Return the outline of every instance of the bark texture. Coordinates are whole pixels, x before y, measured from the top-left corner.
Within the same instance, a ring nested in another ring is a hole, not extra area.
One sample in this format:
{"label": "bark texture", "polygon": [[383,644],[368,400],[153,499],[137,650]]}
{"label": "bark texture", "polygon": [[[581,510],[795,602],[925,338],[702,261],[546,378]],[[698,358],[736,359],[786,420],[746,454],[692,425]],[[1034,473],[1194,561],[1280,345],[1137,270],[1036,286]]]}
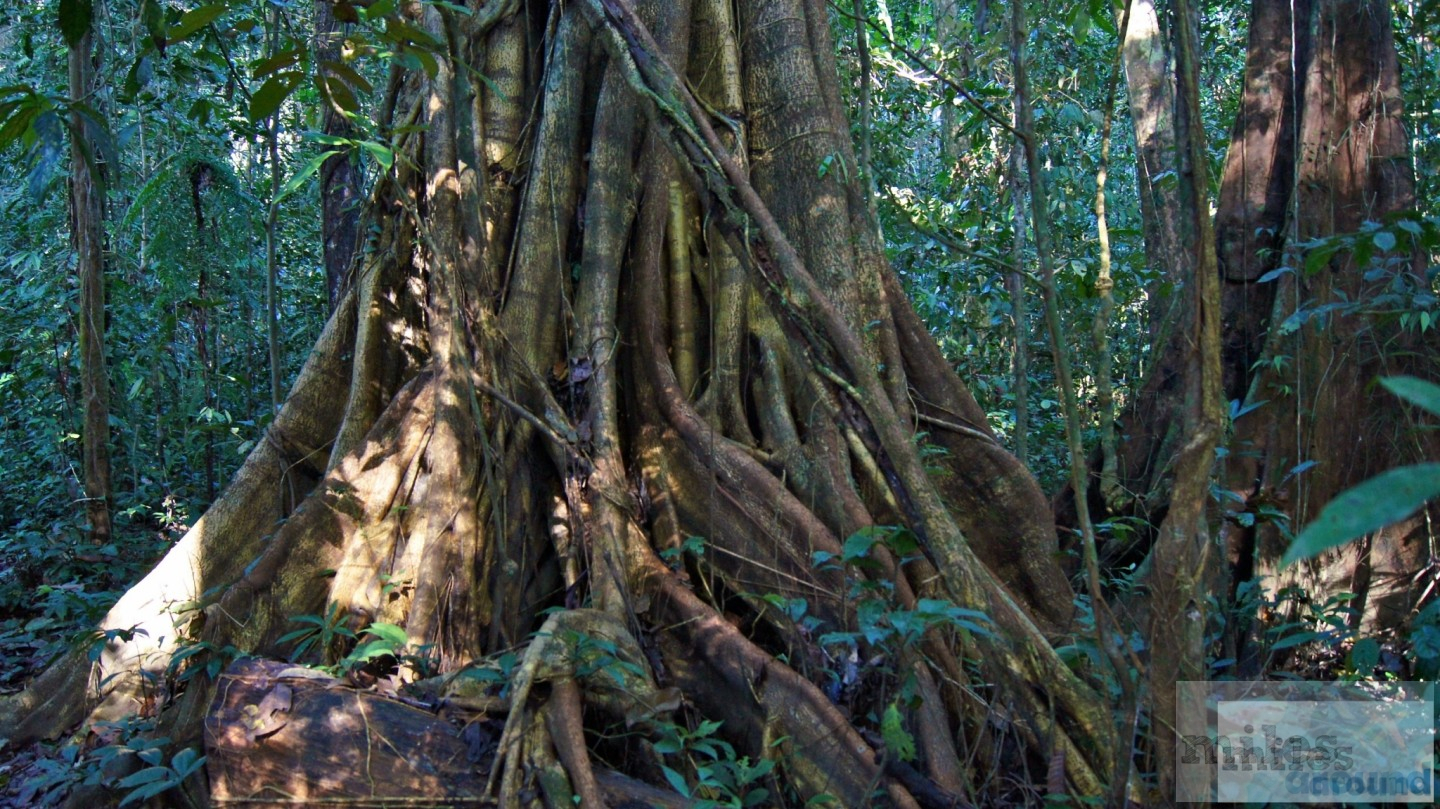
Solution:
{"label": "bark texture", "polygon": [[70,208],[72,245],[75,253],[80,292],[78,327],[81,362],[81,396],[84,416],[81,435],[84,496],[89,540],[96,545],[108,545],[112,532],[110,508],[111,480],[109,445],[109,376],[105,345],[106,320],[104,270],[104,193],[103,158],[91,133],[99,125],[80,109],[95,109],[96,97],[94,31],[88,31],[69,48],[68,63],[71,95],[77,106],[70,116],[71,144]]}
{"label": "bark texture", "polygon": [[[1074,794],[1103,795],[1118,748],[1106,702],[1053,651],[1070,627],[1073,593],[1057,561],[1056,534],[1038,484],[1002,446],[918,319],[885,261],[858,171],[816,171],[829,158],[856,165],[841,107],[826,5],[816,0],[543,3],[509,1],[456,10],[419,4],[400,12],[427,69],[396,74],[384,106],[396,165],[371,194],[374,228],[324,334],[268,433],[215,506],[101,625],[112,633],[93,667],[79,650],[0,707],[0,735],[17,741],[59,733],[77,721],[158,710],[163,731],[181,743],[197,738],[216,686],[175,650],[196,640],[262,655],[291,655],[296,615],[323,616],[352,631],[387,623],[404,631],[407,655],[387,677],[450,676],[513,659],[504,723],[485,789],[506,807],[540,796],[551,807],[607,791],[591,751],[664,789],[663,761],[703,796],[724,797],[696,780],[690,757],[656,752],[666,728],[694,729],[708,717],[749,761],[773,760],[768,803],[794,806],[827,794],[841,805],[952,805],[960,793],[1003,800],[1015,785],[960,765],[970,755],[1042,768],[1059,750]],[[895,762],[896,726],[877,727],[888,713],[916,746],[913,765]],[[342,639],[306,655],[336,665],[354,649]]]}
{"label": "bark texture", "polygon": [[[364,201],[358,150],[346,150],[325,160],[320,169],[321,226],[327,297],[332,311],[337,306],[358,246],[360,218]],[[337,19],[334,3],[322,0],[313,3],[315,35],[323,85],[329,96],[321,114],[323,134],[334,137],[354,138],[358,134],[335,96],[349,91],[339,72],[351,70],[342,63],[341,47],[344,37],[344,21]],[[349,15],[356,14],[351,7]]]}
{"label": "bark texture", "polygon": [[[1294,21],[1286,3],[1257,3],[1252,45],[1297,54],[1293,62],[1253,60],[1247,73],[1247,101],[1227,165],[1220,220],[1230,224],[1220,242],[1226,304],[1227,392],[1253,409],[1237,420],[1224,484],[1232,496],[1226,526],[1227,549],[1239,580],[1270,573],[1285,544],[1276,511],[1296,530],[1306,525],[1335,494],[1395,465],[1435,457],[1440,448],[1432,431],[1421,430],[1404,406],[1375,385],[1377,378],[1402,373],[1437,379],[1435,338],[1398,322],[1408,296],[1427,286],[1415,252],[1402,237],[1392,251],[1373,249],[1366,223],[1389,223],[1415,204],[1389,6],[1378,2],[1328,0],[1297,6]],[[1421,596],[1416,574],[1431,562],[1424,513],[1271,579],[1274,588],[1300,584],[1317,602],[1341,592],[1355,593],[1356,622],[1368,629],[1397,626]]]}
{"label": "bark texture", "polygon": [[[1372,2],[1255,2],[1252,11],[1243,95],[1221,179],[1214,239],[1221,289],[1223,395],[1236,414],[1221,480],[1227,493],[1222,536],[1233,585],[1269,573],[1285,547],[1285,530],[1299,531],[1337,493],[1385,469],[1437,454],[1434,439],[1401,404],[1374,385],[1378,377],[1402,372],[1435,380],[1434,336],[1402,327],[1397,313],[1427,284],[1405,237],[1389,252],[1373,247],[1376,226],[1400,233],[1394,219],[1415,205],[1388,6]],[[1090,486],[1091,507],[1116,507],[1156,523],[1166,518],[1186,435],[1188,329],[1197,308],[1192,284],[1155,298],[1156,358],[1140,391],[1120,416],[1119,482],[1129,504]],[[1352,545],[1285,577],[1271,577],[1266,590],[1299,583],[1316,599],[1352,591],[1366,628],[1394,627],[1416,602],[1415,573],[1429,565],[1426,539],[1414,521]],[[1173,106],[1173,80],[1150,70],[1134,39],[1153,26],[1146,3],[1134,3],[1125,57],[1142,163],[1147,160],[1146,132],[1173,129],[1180,152],[1142,172],[1175,171],[1174,192],[1184,192],[1197,175],[1186,156],[1183,109]],[[1185,233],[1199,233],[1185,198],[1146,212],[1147,255],[1167,266],[1194,264]],[[1061,523],[1074,522],[1074,501],[1060,495],[1055,502]],[[1177,113],[1170,128],[1149,125],[1169,110]],[[1110,548],[1108,556],[1129,554],[1130,548]],[[1157,30],[1175,29],[1161,17]]]}

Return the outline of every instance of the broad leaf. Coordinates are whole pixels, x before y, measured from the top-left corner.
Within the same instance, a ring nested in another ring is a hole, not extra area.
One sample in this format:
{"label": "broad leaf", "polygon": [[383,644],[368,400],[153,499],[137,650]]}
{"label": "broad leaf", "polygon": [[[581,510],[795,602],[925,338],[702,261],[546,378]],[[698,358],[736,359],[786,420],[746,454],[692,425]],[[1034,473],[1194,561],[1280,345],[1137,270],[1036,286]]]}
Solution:
{"label": "broad leaf", "polygon": [[367,641],[357,646],[347,659],[356,662],[367,662],[376,658],[394,654],[396,650],[393,644],[383,640]]}
{"label": "broad leaf", "polygon": [[681,774],[667,766],[662,766],[662,772],[667,781],[674,790],[687,798],[690,797],[690,789],[685,779]]}
{"label": "broad leaf", "polygon": [[58,27],[67,45],[75,47],[90,29],[92,23],[93,11],[91,0],[60,0],[58,7]]}
{"label": "broad leaf", "polygon": [[1421,507],[1429,499],[1440,496],[1440,463],[1426,463],[1389,470],[1341,493],[1324,508],[1318,517],[1304,529],[1287,550],[1282,561],[1282,567],[1311,557],[1407,517]]}
{"label": "broad leaf", "polygon": [[115,786],[122,788],[129,788],[169,778],[172,774],[169,768],[162,766],[152,766],[134,773],[118,781]]}
{"label": "broad leaf", "polygon": [[326,60],[319,63],[325,74],[332,74],[342,80],[355,89],[367,94],[373,92],[372,84],[350,66],[338,61]]}
{"label": "broad leaf", "polygon": [[1339,250],[1340,245],[1332,243],[1311,250],[1306,257],[1304,264],[1305,275],[1313,275],[1323,268]]}
{"label": "broad leaf", "polygon": [[128,805],[141,803],[159,794],[177,786],[180,782],[167,779],[168,780],[151,782],[131,792],[120,802],[119,806],[124,807]]}
{"label": "broad leaf", "polygon": [[873,528],[863,528],[847,538],[843,546],[843,554],[842,561],[850,563],[869,556],[872,548],[877,543],[877,537]]}
{"label": "broad leaf", "polygon": [[1381,650],[1379,642],[1374,638],[1364,638],[1354,642],[1349,655],[1350,667],[1363,675],[1367,675],[1379,664]]}
{"label": "broad leaf", "polygon": [[353,114],[359,112],[359,104],[353,92],[343,81],[325,74],[316,74],[316,86],[322,96],[343,112]]}
{"label": "broad leaf", "polygon": [[151,41],[163,56],[167,41],[164,20],[164,11],[159,0],[142,0],[140,15],[141,21]]}
{"label": "broad leaf", "polygon": [[256,63],[252,68],[252,76],[256,79],[263,78],[279,70],[293,66],[299,61],[301,54],[300,50],[296,48],[291,48],[275,54]]}
{"label": "broad leaf", "polygon": [[172,44],[187,38],[216,20],[228,10],[224,3],[218,3],[197,8],[185,13],[176,25],[172,26],[167,33],[168,43]]}
{"label": "broad leaf", "polygon": [[305,74],[298,72],[288,72],[271,76],[251,98],[250,107],[250,121],[257,122],[275,113],[283,102],[296,87]]}
{"label": "broad leaf", "polygon": [[311,159],[284,184],[271,204],[277,204],[300,188],[307,179],[318,171],[325,160],[332,156],[341,153],[337,150],[328,150]]}
{"label": "broad leaf", "polygon": [[379,163],[384,170],[388,172],[393,165],[394,161],[394,154],[392,150],[385,146],[379,143],[368,141],[363,141],[358,144],[363,150],[371,154],[378,164]]}
{"label": "broad leaf", "polygon": [[371,625],[364,630],[364,634],[368,634],[392,644],[397,647],[402,647],[409,641],[405,630],[397,625],[389,623],[378,622]]}
{"label": "broad leaf", "polygon": [[1381,384],[1394,394],[1412,404],[1423,409],[1436,416],[1440,416],[1440,385],[1410,376],[1396,376],[1382,379]]}

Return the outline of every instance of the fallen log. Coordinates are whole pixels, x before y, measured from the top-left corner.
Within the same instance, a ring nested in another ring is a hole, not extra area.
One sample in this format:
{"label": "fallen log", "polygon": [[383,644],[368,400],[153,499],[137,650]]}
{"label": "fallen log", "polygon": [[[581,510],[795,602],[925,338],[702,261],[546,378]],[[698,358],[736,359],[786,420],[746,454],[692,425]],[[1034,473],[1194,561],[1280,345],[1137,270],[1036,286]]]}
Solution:
{"label": "fallen log", "polygon": [[222,674],[205,726],[206,765],[214,805],[277,806],[297,805],[446,807],[484,805],[486,778],[501,725],[480,717],[460,725],[390,696],[357,689],[323,674],[282,662],[252,659],[237,661]]}

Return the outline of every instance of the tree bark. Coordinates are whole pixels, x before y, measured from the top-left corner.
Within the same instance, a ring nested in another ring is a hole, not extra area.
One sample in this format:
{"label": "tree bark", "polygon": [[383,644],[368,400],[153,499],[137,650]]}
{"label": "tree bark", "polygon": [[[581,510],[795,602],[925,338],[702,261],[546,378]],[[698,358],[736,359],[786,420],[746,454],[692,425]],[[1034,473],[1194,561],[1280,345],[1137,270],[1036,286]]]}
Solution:
{"label": "tree bark", "polygon": [[[1380,2],[1317,0],[1292,22],[1299,35],[1289,48],[1298,58],[1270,64],[1254,59],[1248,80],[1244,135],[1230,155],[1226,177],[1236,191],[1222,198],[1221,220],[1236,223],[1220,243],[1226,254],[1227,388],[1243,397],[1245,414],[1236,420],[1234,447],[1224,474],[1231,497],[1225,528],[1226,546],[1238,580],[1275,572],[1275,561],[1285,548],[1283,522],[1298,531],[1337,493],[1397,464],[1435,457],[1440,448],[1432,432],[1417,431],[1398,399],[1370,392],[1377,377],[1405,373],[1436,380],[1435,335],[1405,328],[1376,297],[1422,286],[1417,253],[1401,238],[1392,251],[1379,250],[1364,228],[1412,208],[1415,202],[1389,7]],[[1399,625],[1420,597],[1412,576],[1429,562],[1423,514],[1285,572],[1270,581],[1275,588],[1298,584],[1317,602],[1342,591],[1356,593],[1354,625],[1368,630]],[[1290,21],[1287,5],[1257,2],[1255,43],[1283,44]],[[1308,255],[1345,236],[1334,251],[1314,261]]]}
{"label": "tree bark", "polygon": [[108,545],[112,536],[111,505],[111,472],[109,448],[110,383],[105,345],[106,319],[104,269],[104,194],[103,157],[90,131],[100,123],[81,111],[81,105],[93,111],[97,108],[94,31],[89,29],[68,51],[69,80],[73,107],[70,115],[71,147],[70,203],[72,244],[76,255],[76,272],[80,285],[79,334],[81,361],[81,397],[85,408],[81,439],[87,538],[94,545]]}
{"label": "tree bark", "polygon": [[[362,176],[358,149],[349,149],[328,158],[320,167],[321,228],[327,297],[331,311],[338,305],[357,247],[363,201]],[[332,75],[340,59],[344,30],[342,22],[335,17],[334,3],[325,0],[313,2],[316,55],[322,72]],[[354,138],[356,129],[334,102],[323,105],[321,113],[322,133],[333,137]]]}
{"label": "tree bark", "polygon": [[[378,232],[289,398],[231,486],[181,544],[107,616],[96,666],[79,650],[0,707],[0,734],[14,742],[60,732],[78,720],[159,708],[162,730],[179,744],[195,738],[215,692],[197,657],[167,669],[182,643],[279,656],[294,653],[290,618],[329,615],[353,631],[382,622],[404,628],[406,647],[446,674],[489,665],[522,645],[489,790],[502,804],[604,788],[580,743],[614,735],[600,717],[618,705],[630,725],[637,695],[679,692],[638,725],[619,761],[659,786],[653,729],[722,719],[721,735],[752,761],[775,760],[770,787],[805,800],[828,794],[842,805],[914,806],[957,787],[1003,793],[1004,785],[956,769],[957,748],[1030,766],[1062,749],[1072,793],[1102,795],[1117,753],[1109,706],[1053,650],[1067,632],[1074,602],[1039,485],[987,429],[983,414],[924,329],[889,271],[858,173],[816,171],[826,158],[856,164],[841,106],[826,5],[815,0],[588,3],[487,3],[471,16],[432,4],[407,7],[396,19],[434,39],[433,69],[397,73],[384,131],[398,158],[371,196]],[[918,773],[890,765],[874,718],[893,710],[916,747]],[[307,657],[337,665],[352,648],[340,641]],[[495,84],[481,89],[467,66],[483,65]],[[848,561],[866,536],[892,537]],[[595,649],[612,656],[597,676]]]}
{"label": "tree bark", "polygon": [[[1436,456],[1432,435],[1417,432],[1400,402],[1367,393],[1377,376],[1404,373],[1435,379],[1433,336],[1405,329],[1375,301],[1419,287],[1415,256],[1402,238],[1387,256],[1364,231],[1414,206],[1389,12],[1382,3],[1256,1],[1252,12],[1244,91],[1220,185],[1215,241],[1221,296],[1223,392],[1237,418],[1221,480],[1227,495],[1222,535],[1233,585],[1274,570],[1287,532],[1300,529],[1337,493],[1394,464]],[[1183,443],[1189,344],[1183,328],[1165,327],[1144,385],[1121,417],[1119,483],[1138,498],[1125,512],[1161,522],[1173,504],[1172,478]],[[1425,565],[1422,543],[1408,522],[1271,582],[1301,584],[1314,599],[1343,591],[1357,593],[1365,627],[1393,626],[1415,602],[1410,576]],[[1147,246],[1173,244],[1166,234],[1190,232],[1184,199],[1162,208],[1146,207]],[[1126,50],[1133,110],[1174,82],[1157,73],[1141,84],[1144,62]],[[1193,319],[1194,295],[1182,287],[1162,321],[1183,324]],[[1196,174],[1182,151],[1174,159],[1175,191],[1183,190]],[[1147,28],[1144,3],[1135,3],[1128,42]],[[1055,498],[1061,523],[1073,523],[1073,500]],[[1326,262],[1306,264],[1310,250],[1329,249]],[[1097,486],[1091,485],[1091,506],[1105,502]]]}

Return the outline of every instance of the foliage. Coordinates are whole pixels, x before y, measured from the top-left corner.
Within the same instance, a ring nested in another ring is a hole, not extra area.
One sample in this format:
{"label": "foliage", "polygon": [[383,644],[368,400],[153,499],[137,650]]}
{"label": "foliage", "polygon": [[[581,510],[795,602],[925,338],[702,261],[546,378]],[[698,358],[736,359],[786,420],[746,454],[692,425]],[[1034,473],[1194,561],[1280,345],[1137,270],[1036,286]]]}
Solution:
{"label": "foliage", "polygon": [[712,720],[701,721],[693,730],[673,723],[662,724],[659,731],[660,739],[653,744],[656,753],[683,758],[693,776],[689,778],[669,765],[662,765],[662,771],[667,782],[680,794],[695,801],[695,806],[707,809],[739,809],[766,805],[771,799],[771,790],[760,786],[775,768],[775,760],[768,757],[753,764],[748,757],[738,755],[732,745],[716,736],[722,723]]}
{"label": "foliage", "polygon": [[[0,633],[7,680],[52,657],[60,640],[93,620],[188,527],[242,460],[269,420],[264,331],[264,204],[268,175],[257,127],[244,116],[249,80],[237,68],[264,53],[263,3],[215,3],[188,10],[147,0],[109,5],[90,17],[91,3],[45,4],[42,14],[0,12],[0,41],[17,45],[0,63],[0,211],[8,223],[0,234],[0,377],[0,453],[26,462],[6,464],[0,477]],[[108,201],[106,263],[116,529],[114,545],[97,549],[85,545],[78,473],[80,408],[74,257],[66,238],[66,187],[57,181],[66,151],[68,112],[74,107],[100,141]],[[298,133],[314,123],[310,99],[299,94],[281,110],[281,176],[298,176],[281,202],[281,307],[284,377],[293,376],[326,315],[323,273],[319,266],[318,223],[306,193],[314,178],[290,168],[311,158]],[[55,20],[79,26],[82,18],[101,35],[103,74],[112,77],[95,98],[76,108],[65,95],[65,44]],[[58,610],[58,593],[85,594],[86,608]],[[309,14],[306,6],[285,13]]]}
{"label": "foliage", "polygon": [[[867,40],[875,59],[874,175],[880,194],[879,210],[891,258],[913,302],[1001,435],[1009,440],[1016,424],[1011,304],[1004,277],[1015,268],[1029,276],[1035,259],[1027,237],[1022,267],[1012,268],[1013,206],[1004,177],[1012,136],[956,91],[961,86],[1000,119],[1009,120],[1010,79],[1003,11],[984,5],[926,3],[892,7],[867,2],[873,16],[887,23],[870,27]],[[1029,45],[1039,141],[1046,164],[1057,250],[1057,277],[1071,356],[1075,358],[1089,443],[1097,441],[1098,419],[1095,384],[1082,369],[1094,367],[1095,355],[1088,328],[1097,304],[1098,251],[1092,207],[1106,89],[1117,32],[1106,3],[1070,4],[1063,14],[1042,13]],[[1116,303],[1112,326],[1117,407],[1122,407],[1143,381],[1151,341],[1151,301],[1173,295],[1160,268],[1146,266],[1131,126],[1122,106],[1115,119],[1107,189]],[[1201,33],[1209,55],[1202,74],[1204,116],[1217,178],[1238,99],[1245,9],[1231,3],[1208,8]],[[1037,309],[1032,304],[1023,332],[1028,335],[1030,406],[1029,437],[1031,466],[1048,490],[1059,488],[1066,476],[1064,421]],[[947,23],[939,17],[947,7],[956,18]]]}
{"label": "foliage", "polygon": [[[327,158],[359,155],[373,175],[397,170],[397,154],[370,116],[381,71],[394,64],[435,76],[441,43],[405,20],[394,0],[351,7],[345,56],[322,59],[309,39],[308,3],[43,0],[24,13],[0,10],[0,204],[0,408],[0,453],[11,460],[0,471],[0,690],[8,690],[76,642],[95,653],[130,630],[87,631],[132,581],[202,514],[273,418],[267,376],[264,226],[271,210],[279,223],[281,377],[292,379],[327,314],[313,189]],[[918,310],[1004,440],[1015,439],[1018,382],[1009,364],[1020,340],[1037,359],[1028,369],[1032,471],[1053,490],[1066,470],[1063,417],[1037,322],[1016,323],[1006,276],[1027,276],[1033,249],[1013,228],[1017,206],[1004,181],[1012,135],[958,90],[1003,120],[1008,116],[1010,78],[1003,30],[975,3],[942,20],[939,3],[892,4],[860,3],[878,21],[861,33],[874,59],[873,160],[863,167],[828,154],[814,170],[847,178],[869,171],[890,256]],[[800,596],[744,594],[822,649],[817,680],[902,762],[918,755],[909,724],[920,698],[911,666],[926,637],[983,638],[997,631],[985,614],[933,597],[902,606],[876,557],[881,549],[907,565],[921,542],[904,528],[864,528],[812,562],[843,577],[846,613],[842,625],[826,625]],[[1087,325],[1095,313],[1098,261],[1092,210],[1105,96],[1117,35],[1112,4],[1089,1],[1050,14],[1031,34],[1038,123],[1061,262],[1058,275],[1069,350],[1083,369],[1097,364]],[[1296,247],[1298,259],[1262,280],[1321,273],[1338,256],[1366,269],[1375,293],[1358,300],[1306,301],[1279,329],[1284,332],[1357,311],[1397,322],[1406,333],[1429,334],[1440,319],[1434,275],[1394,271],[1440,251],[1440,222],[1435,215],[1440,89],[1434,87],[1436,3],[1425,1],[1396,10],[1407,102],[1421,178],[1416,210]],[[74,250],[66,243],[64,171],[72,113],[96,139],[109,202],[106,257],[117,536],[106,548],[86,546],[77,465],[81,410]],[[1120,404],[1135,395],[1152,359],[1154,305],[1178,293],[1146,260],[1133,140],[1126,115],[1117,115],[1108,189],[1117,306],[1111,329]],[[773,740],[757,760],[738,754],[719,723],[685,714],[656,733],[666,781],[702,807],[771,805],[785,740]],[[1261,631],[1266,665],[1306,649],[1345,654],[1347,676],[1364,676],[1395,644],[1356,635],[1349,599],[1337,595],[1316,605],[1298,590],[1265,597],[1256,582],[1246,582],[1214,611],[1246,625],[1257,612],[1279,617]],[[110,762],[129,756],[144,766],[109,783],[131,805],[180,786],[204,761],[194,750],[172,751],[137,724],[91,752],[67,744],[22,794],[41,803],[78,784],[98,784]],[[1407,516],[1440,493],[1440,463],[1393,469],[1339,496],[1291,543],[1284,562],[1309,558]],[[294,657],[342,675],[380,664],[429,672],[435,662],[394,623],[359,624],[337,607],[288,619],[298,627],[278,640]],[[1243,3],[1210,3],[1201,27],[1207,50],[1203,121],[1218,167],[1236,109],[1243,57]],[[71,100],[65,89],[65,54],[89,30],[99,35],[107,83],[93,99]],[[1413,617],[1404,648],[1420,678],[1440,675],[1440,604],[1432,602]],[[190,638],[174,655],[165,674],[175,684],[215,674],[242,651]],[[1389,378],[1384,387],[1422,410],[1440,417],[1440,387],[1411,378]],[[519,660],[511,651],[465,671],[487,685],[507,687]],[[1288,517],[1270,504],[1225,516],[1244,528],[1268,523],[1289,539]],[[1060,652],[1082,674],[1103,670],[1095,643],[1081,637]],[[577,647],[587,675],[618,660],[606,641],[581,639]],[[1118,515],[1101,524],[1114,549],[1152,527]],[[690,537],[661,556],[677,570],[707,553],[704,539]],[[352,138],[316,133],[324,109],[341,111],[357,128]],[[1117,595],[1144,595],[1134,563],[1108,583]],[[855,41],[841,41],[848,91],[859,90]],[[1093,415],[1096,385],[1082,372],[1077,392]],[[1094,597],[1081,597],[1082,630],[1095,628]],[[274,122],[280,164],[271,166],[264,140]],[[1237,661],[1222,658],[1211,673],[1225,677]],[[1126,639],[1127,651],[1147,652],[1139,634]],[[1234,403],[1232,418],[1263,405]],[[1093,447],[1098,415],[1086,423]]]}
{"label": "foliage", "polygon": [[17,798],[28,805],[54,805],[73,789],[83,786],[101,786],[119,798],[118,806],[142,805],[161,794],[174,790],[183,805],[193,807],[201,805],[201,800],[186,790],[185,781],[198,772],[207,759],[194,748],[180,749],[166,760],[170,739],[153,735],[153,722],[134,720],[102,724],[92,730],[97,738],[111,740],[87,752],[81,744],[73,742],[60,746],[53,757],[39,759],[35,765],[36,772],[19,787]]}
{"label": "foliage", "polygon": [[[1321,553],[1408,517],[1430,500],[1440,496],[1440,463],[1422,463],[1388,470],[1336,496],[1296,538],[1286,551],[1282,561],[1286,565],[1317,556]],[[1440,417],[1440,386],[1412,377],[1402,376],[1383,379],[1382,384],[1394,394],[1435,416]]]}

